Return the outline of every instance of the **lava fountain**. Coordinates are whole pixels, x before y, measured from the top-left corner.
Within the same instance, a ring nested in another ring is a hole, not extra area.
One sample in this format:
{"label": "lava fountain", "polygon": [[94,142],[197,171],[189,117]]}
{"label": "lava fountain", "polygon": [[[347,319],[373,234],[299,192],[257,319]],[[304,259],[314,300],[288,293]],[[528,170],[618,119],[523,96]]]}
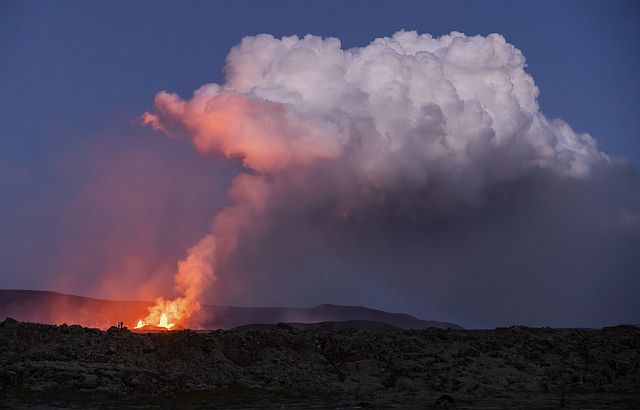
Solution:
{"label": "lava fountain", "polygon": [[140,329],[146,326],[150,326],[152,325],[158,327],[164,328],[168,330],[170,330],[176,325],[173,323],[168,323],[168,319],[167,314],[163,312],[158,323],[154,325],[152,324],[147,324],[146,322],[141,319],[138,320],[137,325],[133,328],[138,329]]}
{"label": "lava fountain", "polygon": [[146,326],[162,328],[169,330],[173,329],[177,324],[183,324],[196,312],[200,310],[200,299],[205,288],[215,280],[214,272],[215,250],[215,237],[211,234],[204,237],[188,251],[187,258],[178,262],[178,271],[175,277],[175,290],[183,295],[169,301],[161,297],[156,300],[154,305],[149,307],[148,315],[144,318],[140,318],[134,328],[140,329]]}

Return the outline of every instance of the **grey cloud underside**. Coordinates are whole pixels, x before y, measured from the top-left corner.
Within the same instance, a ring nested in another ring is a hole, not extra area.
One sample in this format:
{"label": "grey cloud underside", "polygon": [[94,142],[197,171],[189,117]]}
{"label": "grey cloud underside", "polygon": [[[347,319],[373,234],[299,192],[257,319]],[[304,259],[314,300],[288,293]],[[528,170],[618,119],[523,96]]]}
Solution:
{"label": "grey cloud underside", "polygon": [[[521,324],[544,326],[599,326],[616,323],[637,323],[639,310],[640,225],[626,223],[625,215],[640,213],[640,175],[628,166],[618,165],[587,180],[576,180],[543,173],[487,190],[478,203],[444,207],[432,201],[429,189],[397,193],[377,205],[344,217],[336,216],[335,204],[330,202],[299,207],[308,191],[290,191],[281,195],[288,200],[264,216],[259,228],[246,231],[233,258],[221,266],[217,285],[212,290],[218,299],[261,305],[283,304],[304,306],[322,302],[361,304],[411,312],[421,317],[456,320],[469,327]],[[308,189],[323,190],[322,180]]]}

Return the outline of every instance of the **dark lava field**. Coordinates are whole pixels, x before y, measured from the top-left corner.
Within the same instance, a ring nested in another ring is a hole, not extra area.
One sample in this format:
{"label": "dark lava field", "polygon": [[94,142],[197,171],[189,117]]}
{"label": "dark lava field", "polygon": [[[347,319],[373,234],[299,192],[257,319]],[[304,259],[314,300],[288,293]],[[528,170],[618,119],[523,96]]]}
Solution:
{"label": "dark lava field", "polygon": [[322,329],[300,330],[285,324],[264,327],[208,332],[180,331],[139,333],[113,328],[107,331],[66,325],[58,326],[24,323],[9,319],[0,323],[0,408],[31,408],[46,409],[69,408],[233,408],[237,409],[284,408],[315,408],[492,409],[527,408],[640,409],[640,327],[622,326],[593,330],[566,330],[514,327],[483,331],[430,329],[424,330],[389,330],[367,331]]}

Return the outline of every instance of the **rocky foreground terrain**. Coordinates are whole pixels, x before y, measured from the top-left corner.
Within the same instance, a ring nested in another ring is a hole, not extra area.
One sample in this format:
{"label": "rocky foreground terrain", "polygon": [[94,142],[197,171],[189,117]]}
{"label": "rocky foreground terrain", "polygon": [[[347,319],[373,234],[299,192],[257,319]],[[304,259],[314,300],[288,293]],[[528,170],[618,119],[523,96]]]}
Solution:
{"label": "rocky foreground terrain", "polygon": [[288,325],[209,332],[178,331],[155,333],[136,333],[114,327],[107,331],[66,325],[58,326],[23,323],[8,319],[0,323],[0,408],[267,408],[553,408],[640,408],[640,327],[623,326],[594,330],[562,330],[515,327],[484,331],[430,329],[417,331],[385,330],[366,332],[352,330],[298,329]]}

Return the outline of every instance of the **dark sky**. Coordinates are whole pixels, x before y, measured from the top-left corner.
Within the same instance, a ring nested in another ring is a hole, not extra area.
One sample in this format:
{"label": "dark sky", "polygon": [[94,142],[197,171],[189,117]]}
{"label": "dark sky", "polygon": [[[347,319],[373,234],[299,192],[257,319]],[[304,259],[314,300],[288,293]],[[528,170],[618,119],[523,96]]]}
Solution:
{"label": "dark sky", "polygon": [[[632,312],[633,290],[638,290],[637,231],[606,237],[607,228],[582,225],[586,219],[596,220],[615,207],[638,210],[637,198],[629,196],[639,187],[634,169],[640,162],[640,141],[637,137],[640,87],[639,66],[640,8],[635,1],[489,2],[324,2],[78,1],[56,2],[0,1],[0,288],[50,289],[99,296],[130,298],[140,294],[135,288],[155,274],[150,289],[170,287],[175,262],[206,231],[213,212],[227,202],[226,190],[240,166],[237,162],[197,155],[187,142],[167,140],[136,124],[136,119],[152,106],[154,94],[163,89],[187,97],[202,84],[223,81],[222,68],[228,51],[245,36],[268,32],[274,36],[311,34],[339,37],[344,48],[360,46],[403,29],[439,35],[458,30],[469,35],[499,33],[526,55],[528,69],[541,91],[539,102],[547,117],[565,119],[575,131],[590,133],[608,155],[629,159],[631,169],[619,170],[588,187],[574,187],[570,197],[562,197],[563,186],[541,189],[532,181],[529,188],[504,194],[505,202],[544,197],[540,207],[520,206],[509,215],[506,203],[495,204],[463,229],[446,220],[426,240],[417,229],[390,244],[373,243],[350,251],[349,243],[366,243],[367,230],[347,224],[328,228],[317,236],[354,237],[340,246],[340,251],[316,255],[316,263],[292,260],[285,266],[273,260],[278,252],[240,252],[268,266],[253,278],[269,295],[256,296],[258,284],[228,296],[213,294],[218,300],[245,305],[272,304],[358,303],[476,326],[504,324],[600,325],[620,321],[640,321]],[[429,281],[443,284],[440,292],[424,292],[424,277],[409,273],[401,277],[412,284],[391,283],[387,273],[395,267],[408,273],[426,262],[438,268]],[[566,237],[532,222],[550,215],[559,215],[570,233]],[[314,281],[332,269],[346,272],[340,282]],[[280,223],[283,243],[296,244],[288,221]],[[525,256],[517,257],[511,247],[515,237],[524,237]],[[566,294],[573,284],[591,280],[589,275],[600,275],[575,295]],[[424,257],[418,244],[435,243],[441,250]],[[505,302],[478,309],[493,291]],[[232,262],[239,272],[252,271],[244,258]],[[513,251],[498,264],[491,255],[505,253],[500,247]],[[556,269],[534,281],[531,271]],[[277,278],[295,290],[284,290],[268,278]],[[357,272],[375,271],[370,284]],[[392,228],[416,226],[401,219]],[[470,286],[479,291],[471,297],[462,297]],[[379,258],[380,246],[395,257]],[[530,294],[517,296],[513,290],[534,289]],[[482,269],[487,280],[468,273]],[[556,277],[570,285],[548,284]],[[575,241],[576,234],[594,240]],[[455,248],[461,238],[470,244]],[[465,257],[473,269],[460,265]]]}

